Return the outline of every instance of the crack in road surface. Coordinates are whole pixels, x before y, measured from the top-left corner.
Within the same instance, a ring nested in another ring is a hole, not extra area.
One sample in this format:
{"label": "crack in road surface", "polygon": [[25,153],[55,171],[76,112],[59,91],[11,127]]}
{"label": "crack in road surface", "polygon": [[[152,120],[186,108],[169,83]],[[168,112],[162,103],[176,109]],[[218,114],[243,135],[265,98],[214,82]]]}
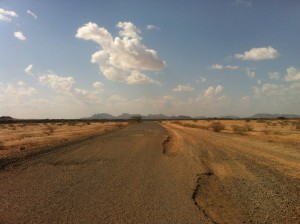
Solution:
{"label": "crack in road surface", "polygon": [[196,198],[197,196],[201,197],[201,195],[199,195],[199,191],[201,186],[201,183],[202,179],[206,177],[206,178],[211,176],[214,175],[213,172],[209,171],[201,174],[196,175],[198,176],[196,183],[195,189],[193,190],[192,199],[197,207],[205,216],[209,220],[213,223],[216,224],[218,224],[218,222],[217,222],[210,216],[209,215],[205,210],[205,209],[201,207],[201,205],[197,202]]}

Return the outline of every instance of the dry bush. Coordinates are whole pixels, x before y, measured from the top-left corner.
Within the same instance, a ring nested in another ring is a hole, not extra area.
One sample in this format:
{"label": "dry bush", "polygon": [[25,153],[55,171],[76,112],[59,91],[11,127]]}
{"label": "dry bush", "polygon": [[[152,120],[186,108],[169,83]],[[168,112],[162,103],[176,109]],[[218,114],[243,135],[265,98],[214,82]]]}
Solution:
{"label": "dry bush", "polygon": [[214,122],[210,124],[210,126],[213,130],[215,132],[219,132],[225,129],[225,125],[223,123],[219,122]]}
{"label": "dry bush", "polygon": [[123,126],[123,124],[118,124],[116,125],[118,128],[122,128]]}
{"label": "dry bush", "polygon": [[253,131],[254,130],[253,126],[252,126],[249,124],[245,124],[244,126],[247,131]]}
{"label": "dry bush", "polygon": [[255,122],[260,123],[265,123],[266,121],[262,119],[259,119]]}
{"label": "dry bush", "polygon": [[172,121],[173,124],[182,125],[183,125],[183,123],[179,121]]}
{"label": "dry bush", "polygon": [[231,126],[234,133],[239,134],[244,134],[249,130],[246,128],[246,124],[245,126],[233,125]]}
{"label": "dry bush", "polygon": [[294,123],[296,124],[294,125],[295,129],[296,130],[300,130],[300,119],[299,121]]}
{"label": "dry bush", "polygon": [[268,134],[272,133],[271,132],[271,131],[267,129],[264,129],[260,131],[267,135]]}

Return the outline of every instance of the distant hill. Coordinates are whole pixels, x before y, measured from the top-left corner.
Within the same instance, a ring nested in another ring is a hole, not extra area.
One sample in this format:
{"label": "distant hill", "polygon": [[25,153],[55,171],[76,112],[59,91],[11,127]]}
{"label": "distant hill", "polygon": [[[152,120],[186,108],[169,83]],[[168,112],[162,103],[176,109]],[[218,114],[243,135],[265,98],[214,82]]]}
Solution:
{"label": "distant hill", "polygon": [[[217,117],[212,117],[196,116],[194,117],[182,115],[176,116],[169,116],[162,114],[148,114],[150,115],[142,116],[143,121],[144,120],[162,120],[166,119],[175,120],[180,120],[201,119],[240,119],[240,117],[234,115],[230,115]],[[95,114],[90,117],[81,118],[81,119],[88,120],[119,120],[117,119],[123,120],[127,120],[139,114],[134,114],[124,113],[120,115],[116,116],[110,114],[104,113],[98,113],[100,114]],[[300,118],[300,116],[299,115],[291,114],[275,114],[259,113],[247,118],[254,119],[272,119],[281,117],[288,118]]]}
{"label": "distant hill", "polygon": [[259,119],[266,119],[270,118],[268,119],[274,118],[272,119],[281,117],[288,118],[300,118],[300,115],[290,114],[273,114],[263,113],[260,113],[256,114],[250,117],[250,118]]}
{"label": "distant hill", "polygon": [[98,120],[107,119],[107,120],[114,119],[118,119],[114,116],[106,113],[102,113],[98,114],[95,114],[90,117],[82,118],[80,119],[87,119],[89,120],[92,119],[90,120],[95,119],[100,119]]}
{"label": "distant hill", "polygon": [[0,119],[2,121],[14,120],[15,119],[9,116],[1,116]]}

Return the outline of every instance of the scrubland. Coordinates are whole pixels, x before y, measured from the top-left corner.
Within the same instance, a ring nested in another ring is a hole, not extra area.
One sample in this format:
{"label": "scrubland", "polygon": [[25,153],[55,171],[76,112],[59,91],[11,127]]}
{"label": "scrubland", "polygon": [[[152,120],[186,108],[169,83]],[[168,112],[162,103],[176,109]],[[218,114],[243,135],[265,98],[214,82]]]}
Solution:
{"label": "scrubland", "polygon": [[276,119],[272,120],[262,119],[256,120],[195,120],[173,121],[163,122],[181,126],[185,127],[194,128],[211,131],[225,133],[223,134],[235,135],[242,138],[250,138],[268,142],[281,143],[296,146],[300,146],[300,119],[292,119],[280,120]]}
{"label": "scrubland", "polygon": [[22,123],[0,124],[0,158],[6,157],[21,153],[25,153],[33,150],[42,147],[57,145],[61,143],[68,142],[81,139],[90,136],[107,133],[112,131],[117,130],[127,125],[127,122],[108,122],[70,121],[65,122],[59,122],[55,123],[51,122],[39,123]]}

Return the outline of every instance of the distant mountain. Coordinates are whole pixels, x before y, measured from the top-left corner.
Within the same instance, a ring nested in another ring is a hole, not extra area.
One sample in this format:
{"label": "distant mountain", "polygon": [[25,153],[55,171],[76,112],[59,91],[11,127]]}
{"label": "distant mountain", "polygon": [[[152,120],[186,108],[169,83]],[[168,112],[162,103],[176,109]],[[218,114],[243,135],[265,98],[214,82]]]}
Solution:
{"label": "distant mountain", "polygon": [[80,119],[90,120],[94,120],[92,119],[98,120],[96,119],[103,120],[101,119],[105,120],[108,120],[117,119],[116,117],[110,114],[105,113],[101,113],[99,114],[95,114],[90,117],[82,118]]}
{"label": "distant mountain", "polygon": [[[194,117],[182,115],[176,116],[169,116],[162,114],[150,114],[146,116],[142,116],[143,121],[144,120],[162,120],[166,119],[175,120],[180,120],[201,119],[240,119],[240,117],[232,115],[216,117],[212,117],[196,116]],[[130,119],[134,116],[140,116],[142,115],[134,114],[124,113],[118,116],[114,116],[110,114],[104,113],[98,113],[100,114],[95,114],[90,117],[82,118],[80,119],[89,120],[98,120],[96,119],[103,120],[117,120],[115,119],[126,120]],[[276,114],[258,113],[248,118],[257,119],[272,119],[280,117],[291,118],[300,118],[300,116],[299,115],[291,114]]]}
{"label": "distant mountain", "polygon": [[134,115],[132,115],[128,113],[124,113],[116,117],[119,119],[129,119]]}
{"label": "distant mountain", "polygon": [[1,116],[0,119],[0,120],[4,121],[13,120],[15,119],[9,116]]}
{"label": "distant mountain", "polygon": [[240,119],[240,117],[238,116],[232,115],[228,115],[226,116],[222,116],[218,118],[225,119]]}
{"label": "distant mountain", "polygon": [[259,113],[257,114],[256,114],[250,117],[250,118],[259,119],[277,118],[281,117],[288,118],[300,118],[300,115],[290,114],[273,114],[263,113]]}
{"label": "distant mountain", "polygon": [[150,114],[146,116],[145,119],[151,119],[155,120],[155,119],[159,120],[164,119],[169,119],[169,116],[167,116],[163,114]]}

